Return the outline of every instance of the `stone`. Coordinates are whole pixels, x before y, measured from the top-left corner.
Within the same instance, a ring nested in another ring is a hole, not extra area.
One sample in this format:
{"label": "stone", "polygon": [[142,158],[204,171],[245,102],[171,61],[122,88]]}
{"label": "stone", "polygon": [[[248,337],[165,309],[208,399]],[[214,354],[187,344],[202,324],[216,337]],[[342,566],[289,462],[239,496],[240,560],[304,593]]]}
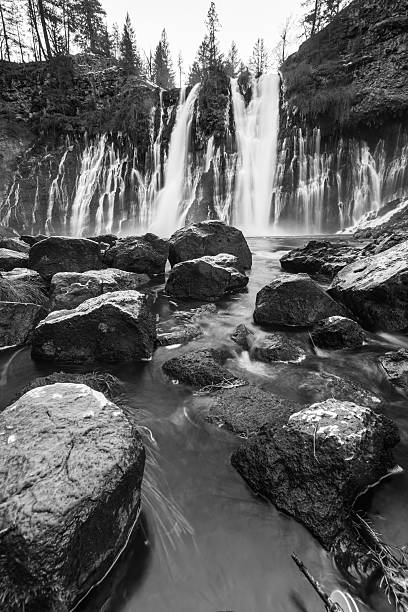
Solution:
{"label": "stone", "polygon": [[166,263],[168,258],[168,243],[150,232],[141,237],[132,236],[118,239],[114,246],[108,249],[104,256],[104,264],[109,267],[116,268],[130,272],[152,275],[164,275]]}
{"label": "stone", "polygon": [[359,324],[349,318],[338,316],[332,316],[318,323],[311,332],[311,339],[314,345],[320,348],[327,349],[359,348],[363,345],[365,338],[365,334]]}
{"label": "stone", "polygon": [[43,377],[39,377],[34,379],[19,392],[18,397],[20,397],[29,391],[38,387],[43,387],[47,385],[52,385],[58,383],[72,383],[85,385],[96,391],[103,393],[106,397],[110,399],[119,392],[121,385],[121,381],[113,375],[107,372],[92,372],[82,373],[66,372],[60,371]]}
{"label": "stone", "polygon": [[11,346],[17,346],[25,343],[29,340],[34,329],[41,320],[47,315],[47,311],[41,305],[32,303],[13,302],[1,301],[0,304],[0,348]]}
{"label": "stone", "polygon": [[190,323],[186,322],[172,327],[169,331],[165,326],[161,326],[158,328],[157,341],[157,346],[168,346],[186,343],[203,335],[203,331],[201,327],[194,323]]}
{"label": "stone", "polygon": [[175,357],[165,362],[162,367],[165,374],[173,380],[198,388],[214,385],[215,386],[231,383],[236,383],[238,379],[228,370],[222,364],[224,359],[222,354],[218,351],[214,349],[204,349],[200,350],[187,352],[180,356]]}
{"label": "stone", "polygon": [[48,238],[48,236],[41,234],[39,234],[35,236],[27,235],[22,235],[21,234],[20,239],[31,247],[32,246],[37,243]]}
{"label": "stone", "polygon": [[241,273],[233,266],[236,262],[236,258],[224,254],[212,257],[208,256],[179,263],[173,266],[168,277],[165,290],[168,295],[177,299],[210,301],[211,302],[219,300],[231,293],[243,291],[247,285],[249,280],[247,276]]}
{"label": "stone", "polygon": [[47,284],[41,276],[36,272],[27,268],[15,268],[8,272],[0,272],[0,301],[24,302],[38,304],[48,307],[49,300],[48,293],[48,288]]}
{"label": "stone", "polygon": [[286,424],[290,415],[301,410],[301,406],[291,401],[279,398],[275,395],[252,385],[246,385],[240,387],[218,391],[210,400],[206,419],[210,422],[223,427],[241,436],[248,436],[254,433],[258,433],[263,427],[267,426],[279,428]]}
{"label": "stone", "polygon": [[23,253],[28,253],[30,248],[25,242],[17,238],[13,237],[4,238],[0,239],[0,248],[3,249],[3,248]]}
{"label": "stone", "polygon": [[27,253],[24,253],[17,251],[5,248],[0,248],[0,271],[10,271],[16,268],[24,268],[28,267],[29,258]]}
{"label": "stone", "polygon": [[137,430],[131,425],[120,408],[106,399],[101,393],[81,384],[54,384],[29,391],[0,414],[0,518],[1,530],[0,585],[3,610],[18,609],[67,612],[103,577],[125,545],[140,513],[141,485],[145,459],[144,448]]}
{"label": "stone", "polygon": [[305,327],[310,326],[321,320],[332,316],[345,314],[344,308],[333,300],[321,287],[306,274],[282,274],[259,291],[257,295],[254,316],[255,323],[262,325],[276,325]]}
{"label": "stone", "polygon": [[345,242],[337,242],[321,241],[311,240],[306,246],[294,249],[284,255],[280,260],[281,266],[285,271],[293,273],[308,273],[310,276],[326,278],[332,280],[335,275],[342,269],[357,258],[361,250],[361,247],[352,247]]}
{"label": "stone", "polygon": [[220,221],[204,221],[202,222],[189,225],[179,230],[172,235],[169,241],[169,260],[172,267],[177,263],[198,258],[205,256],[213,256],[222,253],[228,253],[238,258],[238,268],[241,272],[246,269],[250,269],[252,265],[252,255],[246,240],[241,231]]}
{"label": "stone", "polygon": [[93,241],[81,238],[76,238],[53,236],[34,244],[31,248],[29,254],[29,267],[39,273],[45,280],[50,281],[54,274],[61,272],[84,272],[90,270],[99,270],[102,266],[102,258],[99,244]]}
{"label": "stone", "polygon": [[136,291],[118,291],[87,300],[72,310],[55,311],[49,314],[34,331],[32,345],[32,357],[36,359],[52,360],[69,363],[137,361],[151,359],[156,338],[156,323],[154,315],[149,308],[147,296]]}
{"label": "stone", "polygon": [[379,358],[379,362],[385,372],[388,379],[398,390],[403,392],[406,395],[408,395],[408,350],[403,348],[396,351],[389,352]]}
{"label": "stone", "polygon": [[255,333],[244,324],[239,324],[234,330],[230,337],[237,344],[244,350],[249,351],[251,347],[255,340]]}
{"label": "stone", "polygon": [[280,333],[273,333],[262,337],[258,337],[253,344],[250,351],[250,355],[253,359],[264,362],[287,362],[298,363],[306,358],[306,354],[304,350],[290,338]]}
{"label": "stone", "polygon": [[71,309],[75,308],[86,300],[110,292],[130,290],[136,290],[146,285],[150,282],[149,276],[145,274],[138,274],[110,268],[102,270],[93,270],[81,273],[73,272],[64,272],[58,273],[53,276],[51,281],[50,298],[50,306],[51,310]]}
{"label": "stone", "polygon": [[100,235],[96,236],[88,237],[88,239],[96,242],[108,245],[111,247],[115,245],[118,240],[118,236],[111,234],[108,234],[104,235]]}
{"label": "stone", "polygon": [[357,496],[389,474],[395,466],[392,449],[399,441],[398,429],[394,423],[384,416],[376,414],[369,408],[332,399],[311,406],[291,415],[286,425],[279,429],[265,428],[259,433],[251,436],[232,456],[232,464],[255,492],[268,498],[279,508],[302,522],[325,547],[329,549],[337,536],[345,527],[354,502]]}
{"label": "stone", "polygon": [[303,375],[300,381],[291,381],[291,385],[296,384],[300,401],[305,404],[321,402],[330,399],[336,399],[342,401],[350,401],[359,405],[370,407],[380,403],[380,399],[374,395],[368,390],[349,379],[322,371],[316,372],[310,371]]}
{"label": "stone", "polygon": [[335,277],[328,293],[335,299],[343,303],[355,316],[363,327],[371,331],[398,331],[408,329],[408,240],[378,254],[360,259],[346,267]]}

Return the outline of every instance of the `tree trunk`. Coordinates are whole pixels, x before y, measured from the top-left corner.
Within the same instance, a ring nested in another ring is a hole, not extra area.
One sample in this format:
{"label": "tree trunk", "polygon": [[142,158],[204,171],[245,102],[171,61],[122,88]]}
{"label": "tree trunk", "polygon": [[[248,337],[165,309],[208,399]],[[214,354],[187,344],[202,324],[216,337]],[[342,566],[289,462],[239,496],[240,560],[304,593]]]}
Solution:
{"label": "tree trunk", "polygon": [[48,59],[52,59],[52,52],[48,33],[44,7],[43,0],[37,0],[38,9],[40,17],[43,33],[46,50],[46,55]]}
{"label": "tree trunk", "polygon": [[42,55],[46,58],[46,54],[44,50],[41,38],[38,27],[35,10],[33,4],[33,0],[28,0],[29,16],[31,22],[31,26],[33,34],[33,41],[34,39],[34,32],[35,32],[38,45],[39,57],[40,62]]}
{"label": "tree trunk", "polygon": [[0,16],[1,18],[3,31],[5,43],[6,53],[8,60],[9,62],[10,60],[10,52],[9,41],[5,22],[3,10],[1,3],[0,4]]}

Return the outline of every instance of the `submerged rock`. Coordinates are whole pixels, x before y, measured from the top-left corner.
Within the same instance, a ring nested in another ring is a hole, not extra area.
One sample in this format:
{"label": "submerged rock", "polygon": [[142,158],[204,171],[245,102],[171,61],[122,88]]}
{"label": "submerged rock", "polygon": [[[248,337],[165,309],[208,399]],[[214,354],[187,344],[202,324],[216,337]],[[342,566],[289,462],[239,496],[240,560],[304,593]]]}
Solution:
{"label": "submerged rock", "polygon": [[408,240],[396,246],[376,255],[363,258],[344,268],[335,278],[328,292],[335,299],[343,303],[358,319],[365,329],[374,330],[396,331],[408,328]]}
{"label": "submerged rock", "polygon": [[231,335],[231,339],[237,344],[244,350],[249,351],[251,347],[255,340],[255,335],[253,331],[243,324],[239,324],[235,329]]}
{"label": "submerged rock", "polygon": [[252,255],[245,238],[241,231],[220,221],[204,221],[202,222],[189,225],[179,230],[172,235],[169,241],[169,259],[171,266],[184,261],[195,259],[205,256],[213,256],[222,253],[228,253],[238,258],[238,268],[241,272],[246,269],[250,269],[252,265]]}
{"label": "submerged rock", "polygon": [[364,343],[365,335],[361,327],[354,321],[345,317],[337,316],[333,316],[318,323],[311,332],[311,338],[315,346],[325,349],[359,348]]}
{"label": "submerged rock", "polygon": [[284,255],[280,260],[281,266],[285,271],[295,273],[306,273],[312,276],[323,277],[331,280],[337,273],[347,265],[355,260],[359,255],[361,248],[351,246],[344,242],[314,241],[308,242],[306,246],[294,249]]}
{"label": "submerged rock", "polygon": [[210,301],[216,301],[231,293],[239,292],[245,289],[249,280],[247,276],[236,269],[237,262],[236,258],[225,254],[221,254],[213,257],[207,256],[179,263],[172,268],[166,283],[166,291],[170,296],[181,299],[186,299]]}
{"label": "submerged rock", "polygon": [[0,248],[0,271],[10,271],[16,268],[24,268],[28,267],[29,258],[27,253],[17,251],[5,248]]}
{"label": "submerged rock", "polygon": [[80,238],[76,238],[53,236],[36,243],[31,247],[29,255],[29,267],[38,272],[45,280],[50,281],[53,275],[62,272],[84,272],[90,270],[96,270],[102,268],[102,258],[99,244],[93,241]]}
{"label": "submerged rock", "polygon": [[333,315],[344,315],[344,308],[333,300],[321,287],[306,274],[283,274],[258,291],[254,315],[254,322],[261,325],[277,325],[306,327]]}
{"label": "submerged rock", "polygon": [[253,359],[264,362],[291,362],[296,363],[305,359],[306,355],[304,350],[290,338],[280,333],[273,333],[262,337],[258,337],[254,342],[249,353]]}
{"label": "submerged rock", "polygon": [[95,297],[108,293],[117,291],[136,290],[150,282],[149,276],[145,274],[137,274],[115,269],[107,269],[103,270],[93,270],[82,273],[68,272],[64,272],[56,274],[52,277],[51,284],[50,304],[51,310],[71,309],[75,308],[86,300]]}
{"label": "submerged rock", "polygon": [[166,329],[166,327],[159,327],[157,337],[157,346],[167,346],[186,343],[203,335],[203,330],[199,325],[190,322],[180,323],[181,324],[172,327],[171,329]]}
{"label": "submerged rock", "polygon": [[12,302],[1,301],[0,304],[0,348],[10,346],[21,345],[29,340],[34,329],[41,320],[48,314],[42,305],[32,303]]}
{"label": "submerged rock", "polygon": [[326,548],[330,548],[339,532],[344,529],[356,497],[387,474],[395,466],[391,450],[399,441],[398,429],[394,423],[384,416],[376,414],[368,408],[332,399],[309,407],[291,415],[287,424],[278,430],[266,427],[259,433],[250,437],[232,456],[232,463],[254,491],[267,497],[280,509],[285,511],[307,526]]}
{"label": "submerged rock", "polygon": [[36,358],[71,363],[94,362],[102,361],[107,362],[143,360],[151,358],[156,338],[156,324],[155,317],[148,305],[148,297],[136,291],[121,291],[102,295],[85,301],[73,310],[54,311],[36,329],[33,336],[32,357]]}
{"label": "submerged rock", "polygon": [[163,275],[168,257],[168,242],[150,233],[140,236],[132,236],[124,238],[119,238],[115,244],[106,251],[104,258],[104,264],[110,267],[136,273],[147,274],[150,276],[158,275]]}
{"label": "submerged rock", "polygon": [[165,374],[173,380],[199,388],[213,385],[216,386],[228,383],[235,383],[239,380],[233,374],[222,365],[224,359],[220,351],[213,349],[204,349],[196,351],[191,351],[167,361],[163,364],[162,368]]}
{"label": "submerged rock", "polygon": [[36,271],[25,268],[15,268],[8,272],[4,272],[0,273],[0,301],[10,301],[32,303],[47,306],[49,302],[48,293],[48,286],[42,277]]}
{"label": "submerged rock", "polygon": [[107,400],[103,395],[82,384],[55,384],[35,389],[27,393],[0,415],[0,515],[1,532],[0,583],[3,610],[25,609],[68,612],[107,571],[124,546],[139,515],[142,479],[145,459],[144,449],[139,435],[126,418],[121,409]]}
{"label": "submerged rock", "polygon": [[406,395],[408,395],[408,349],[399,349],[401,350],[389,352],[379,358],[379,362],[384,370],[388,379],[395,387]]}

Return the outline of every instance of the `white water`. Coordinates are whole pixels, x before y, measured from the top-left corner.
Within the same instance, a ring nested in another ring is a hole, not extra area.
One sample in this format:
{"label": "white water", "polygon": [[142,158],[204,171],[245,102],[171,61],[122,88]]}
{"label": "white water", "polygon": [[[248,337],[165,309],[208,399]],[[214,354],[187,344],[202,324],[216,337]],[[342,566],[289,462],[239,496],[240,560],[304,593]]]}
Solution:
{"label": "white water", "polygon": [[263,235],[271,228],[271,210],[272,196],[277,158],[277,142],[279,126],[279,104],[280,82],[279,74],[262,75],[258,80],[253,82],[253,90],[252,99],[247,108],[239,90],[237,81],[233,79],[231,83],[233,110],[236,131],[237,151],[238,155],[234,199],[233,222],[248,234]]}

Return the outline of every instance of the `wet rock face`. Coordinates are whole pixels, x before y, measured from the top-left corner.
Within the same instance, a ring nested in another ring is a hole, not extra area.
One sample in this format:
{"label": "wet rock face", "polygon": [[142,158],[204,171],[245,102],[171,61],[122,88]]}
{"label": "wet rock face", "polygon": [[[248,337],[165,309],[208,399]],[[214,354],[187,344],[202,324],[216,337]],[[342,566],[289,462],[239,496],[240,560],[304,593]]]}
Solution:
{"label": "wet rock face", "polygon": [[385,355],[379,358],[379,362],[384,370],[387,377],[392,384],[406,395],[408,395],[408,349],[399,349],[401,350],[386,353]]}
{"label": "wet rock face", "polygon": [[408,240],[399,245],[373,256],[365,257],[346,267],[336,276],[328,292],[333,298],[343,303],[358,319],[366,329],[375,331],[379,330],[392,331],[403,330],[408,327],[408,311],[407,307],[408,295]]}
{"label": "wet rock face", "polygon": [[296,363],[302,361],[306,356],[305,351],[291,339],[280,333],[273,333],[256,339],[250,350],[251,357],[259,361],[267,362],[291,362]]}
{"label": "wet rock face", "polygon": [[101,394],[82,384],[54,384],[29,391],[0,415],[0,520],[1,528],[0,585],[4,610],[21,609],[67,612],[106,572],[124,545],[138,517],[145,456],[141,439],[120,409]]}
{"label": "wet rock face", "polygon": [[0,248],[8,249],[22,253],[28,253],[30,247],[26,243],[21,240],[17,238],[9,237],[10,238],[5,237],[5,238],[0,239]]}
{"label": "wet rock face", "polygon": [[380,399],[375,396],[363,387],[354,383],[351,379],[344,378],[325,372],[308,372],[297,384],[300,400],[305,404],[309,404],[315,402],[322,402],[329,399],[336,399],[340,401],[350,401],[359,405],[370,407],[380,403]]}
{"label": "wet rock face", "polygon": [[24,268],[14,268],[12,271],[0,273],[0,301],[7,301],[26,302],[48,306],[49,301],[47,285],[43,278],[35,271]]}
{"label": "wet rock face", "polygon": [[175,298],[191,300],[200,300],[212,302],[218,300],[231,293],[243,291],[247,285],[249,280],[247,276],[236,269],[237,264],[237,258],[223,253],[214,257],[206,256],[176,264],[170,272],[166,285],[166,293]]}
{"label": "wet rock face", "polygon": [[306,327],[328,317],[336,315],[344,315],[344,308],[333,300],[323,289],[306,274],[283,274],[266,285],[257,295],[254,316],[255,323],[262,325],[277,325]]}
{"label": "wet rock face", "polygon": [[165,362],[162,367],[165,374],[173,380],[190,385],[197,388],[200,388],[212,385],[218,385],[237,382],[237,378],[228,370],[222,365],[223,357],[218,350],[211,349],[205,349],[201,350],[188,352],[178,357],[175,357]]}
{"label": "wet rock face", "polygon": [[0,271],[10,271],[16,268],[27,268],[29,260],[27,253],[17,251],[6,248],[0,248]]}
{"label": "wet rock face", "polygon": [[166,264],[168,257],[168,243],[155,235],[150,233],[139,237],[134,236],[118,239],[114,246],[107,250],[104,257],[104,264],[110,267],[136,273],[147,274],[151,276],[158,274],[164,274]]}
{"label": "wet rock face", "polygon": [[231,339],[237,344],[244,350],[249,351],[255,339],[255,335],[253,331],[243,324],[239,324],[235,329],[231,335]]}
{"label": "wet rock face", "polygon": [[66,272],[55,274],[52,278],[51,283],[50,306],[51,310],[73,309],[88,299],[112,292],[130,290],[135,290],[146,285],[151,281],[147,274],[141,274],[131,273],[115,269],[107,269],[105,270],[92,270],[84,273]]}
{"label": "wet rock face", "polygon": [[363,345],[365,337],[364,330],[354,321],[345,317],[333,316],[318,323],[311,333],[311,338],[314,344],[318,347],[325,349],[357,348]]}
{"label": "wet rock face", "polygon": [[204,221],[204,222],[193,224],[179,230],[172,235],[169,241],[169,259],[171,267],[180,262],[194,259],[205,256],[213,256],[222,253],[228,253],[238,258],[238,268],[241,272],[246,269],[250,269],[252,265],[252,255],[245,238],[241,231],[231,226],[228,226],[219,221]]}
{"label": "wet rock face", "polygon": [[36,328],[33,337],[32,356],[37,359],[54,360],[68,363],[134,361],[151,358],[156,338],[156,324],[155,317],[148,306],[148,297],[136,291],[118,291],[87,300],[74,309],[53,312]]}
{"label": "wet rock face", "polygon": [[253,436],[232,455],[232,463],[254,491],[268,497],[275,505],[300,521],[329,549],[338,533],[344,529],[353,503],[357,495],[386,475],[394,465],[392,449],[399,441],[398,431],[394,423],[385,417],[376,414],[368,408],[332,399],[306,408],[289,417],[288,424],[277,430],[265,428],[258,434]]}
{"label": "wet rock face", "polygon": [[28,341],[36,325],[47,315],[47,311],[39,304],[15,302],[8,302],[2,301],[0,304],[0,347],[19,345],[23,344]]}
{"label": "wet rock face", "polygon": [[283,256],[280,260],[281,266],[285,271],[293,273],[306,273],[311,276],[320,277],[332,280],[337,273],[347,265],[355,260],[361,249],[349,246],[347,243],[331,243],[327,241],[310,241],[305,247],[294,249]]}
{"label": "wet rock face", "polygon": [[170,330],[160,327],[158,329],[157,342],[158,346],[167,346],[186,343],[203,335],[203,330],[199,325],[190,322],[181,323]]}
{"label": "wet rock face", "polygon": [[45,280],[50,281],[53,275],[62,272],[84,272],[88,270],[99,270],[102,266],[102,258],[99,244],[93,241],[85,239],[53,236],[36,243],[31,247],[29,254],[29,267],[38,272]]}

